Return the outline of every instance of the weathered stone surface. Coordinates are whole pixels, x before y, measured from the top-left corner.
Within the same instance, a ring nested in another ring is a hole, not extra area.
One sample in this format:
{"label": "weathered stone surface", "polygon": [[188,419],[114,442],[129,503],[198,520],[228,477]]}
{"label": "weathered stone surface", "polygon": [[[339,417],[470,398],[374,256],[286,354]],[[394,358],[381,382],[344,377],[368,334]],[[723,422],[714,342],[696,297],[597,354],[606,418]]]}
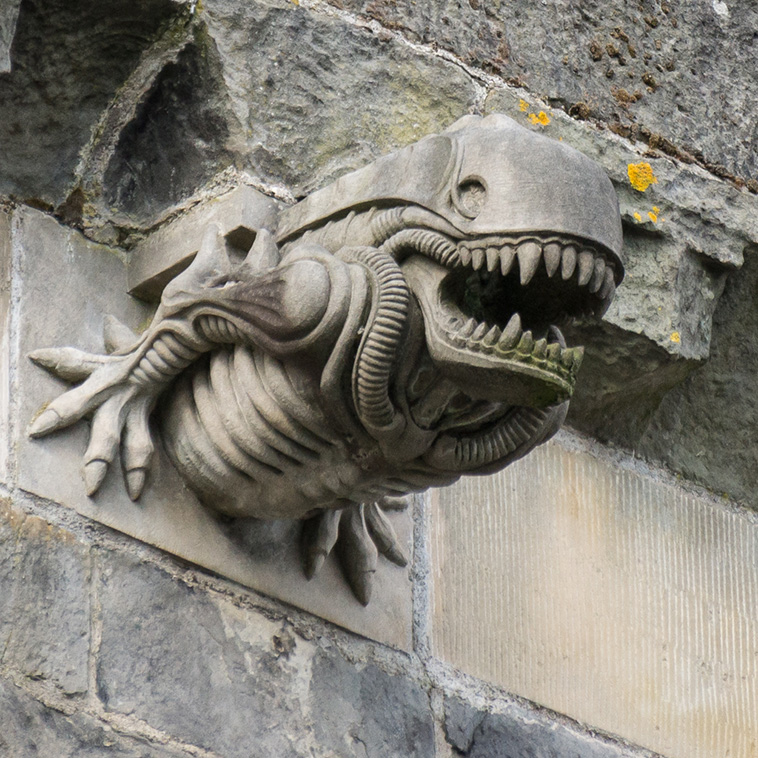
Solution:
{"label": "weathered stone surface", "polygon": [[165,66],[147,92],[134,117],[124,128],[102,179],[105,204],[123,211],[119,223],[150,225],[168,208],[185,199],[234,160],[229,144],[231,134],[229,122],[233,119],[213,44],[201,31],[197,30],[193,41],[182,50],[176,59]]}
{"label": "weathered stone surface", "polygon": [[0,481],[7,481],[10,432],[10,394],[11,338],[10,333],[11,299],[11,214],[0,207]]}
{"label": "weathered stone surface", "polygon": [[[92,129],[111,98],[163,24],[175,15],[179,5],[170,0],[115,0],[106,5],[95,0],[72,3],[61,0],[30,0],[20,5],[13,42],[10,73],[0,75],[0,153],[3,157],[0,194],[9,194],[38,203],[57,205],[65,199],[69,183],[73,180],[79,151],[88,140]],[[8,3],[2,2],[3,14]]]}
{"label": "weathered stone surface", "polygon": [[[565,330],[570,343],[588,346],[567,423],[600,437],[633,447],[643,432],[662,397],[709,355],[713,316],[728,273],[742,264],[746,248],[758,238],[758,198],[706,173],[703,169],[635,150],[617,136],[574,121],[557,109],[550,109],[509,87],[492,90],[486,102],[486,110],[506,113],[531,128],[572,145],[603,166],[618,193],[624,228],[624,253],[626,276],[602,325],[590,321]],[[649,164],[655,181],[642,191],[634,187],[628,171],[641,163]]]}
{"label": "weathered stone surface", "polygon": [[101,758],[106,755],[116,758],[168,758],[188,755],[183,751],[150,745],[141,740],[127,738],[117,734],[108,726],[85,714],[67,715],[45,706],[28,695],[20,688],[5,680],[0,680],[0,714],[2,718],[2,728],[0,732],[0,754],[5,758],[29,758],[33,756],[56,758]]}
{"label": "weathered stone surface", "polygon": [[724,493],[758,509],[758,468],[755,464],[755,452],[758,448],[758,352],[755,348],[755,336],[758,332],[758,313],[755,294],[758,289],[758,249],[752,248],[746,253],[744,268],[730,276],[715,314],[710,357],[707,363],[666,396],[651,419],[649,426],[636,442],[636,451],[646,457],[662,461],[671,468],[719,493]]}
{"label": "weathered stone surface", "polygon": [[441,45],[470,63],[495,72],[568,109],[582,103],[578,110],[604,121],[620,132],[645,135],[652,146],[664,138],[746,179],[758,176],[758,156],[754,149],[755,121],[745,116],[758,110],[758,86],[750,66],[739,64],[756,56],[754,30],[758,24],[758,11],[751,3],[693,2],[678,0],[663,4],[645,0],[639,3],[563,0],[544,5],[515,2],[465,2],[458,0],[422,4],[409,0],[329,0],[335,6],[357,11],[422,41]]}
{"label": "weathered stone surface", "polygon": [[[430,542],[433,588],[432,652],[456,668],[494,682],[513,693],[672,758],[708,758],[725,755],[751,755],[758,739],[754,704],[758,695],[758,581],[755,570],[758,559],[758,531],[753,513],[731,510],[630,469],[634,461],[600,460],[581,450],[550,442],[495,476],[468,480],[432,493]],[[577,441],[563,432],[560,443],[577,446]]]}
{"label": "weathered stone surface", "polygon": [[176,737],[230,758],[269,754],[281,758],[313,756],[428,756],[431,737],[431,714],[425,694],[402,677],[390,677],[371,666],[363,668],[344,662],[335,651],[328,653],[259,614],[198,593],[155,568],[115,554],[103,554],[100,590],[103,624],[98,671],[99,696],[108,710],[135,715]]}
{"label": "weathered stone surface", "polygon": [[557,723],[544,716],[517,712],[515,708],[506,714],[478,711],[455,697],[446,697],[444,707],[444,729],[447,740],[457,750],[456,754],[472,758],[603,758],[621,758],[639,755],[639,751],[628,750],[603,740],[579,733]]}
{"label": "weathered stone surface", "polygon": [[23,515],[4,500],[0,500],[0,652],[0,664],[20,672],[29,678],[49,680],[67,694],[87,691],[87,667],[90,633],[90,608],[89,587],[90,573],[89,550],[66,531],[51,526],[37,517]]}
{"label": "weathered stone surface", "polygon": [[281,0],[212,0],[200,15],[217,47],[223,74],[238,120],[247,136],[243,156],[244,164],[266,181],[283,182],[297,195],[304,195],[349,170],[362,166],[383,153],[441,129],[471,109],[477,92],[471,80],[458,67],[430,56],[419,55],[391,39],[382,39],[369,31]]}
{"label": "weathered stone surface", "polygon": [[14,37],[19,7],[21,0],[6,0],[0,8],[0,74],[10,71],[11,66],[10,51],[11,45]]}
{"label": "weathered stone surface", "polygon": [[[110,248],[92,243],[42,213],[26,209],[18,212],[19,270],[13,273],[19,282],[20,361],[16,378],[19,439],[14,441],[18,463],[18,483],[21,488],[71,507],[84,515],[249,586],[303,608],[368,637],[408,650],[411,644],[411,585],[408,571],[381,559],[374,577],[373,603],[367,609],[350,595],[337,559],[332,555],[312,582],[305,581],[299,552],[300,526],[297,522],[250,522],[230,526],[214,518],[198,501],[179,476],[160,447],[140,502],[131,502],[124,488],[120,462],[116,460],[95,498],[87,497],[81,471],[83,455],[87,447],[88,429],[86,423],[41,440],[31,440],[25,431],[40,409],[66,387],[34,365],[26,357],[31,350],[58,345],[76,345],[93,352],[103,352],[103,321],[106,314],[114,314],[133,329],[143,323],[150,309],[127,295],[126,267]],[[411,554],[411,518],[409,513],[390,515],[404,553]],[[279,537],[277,551],[264,544]]]}

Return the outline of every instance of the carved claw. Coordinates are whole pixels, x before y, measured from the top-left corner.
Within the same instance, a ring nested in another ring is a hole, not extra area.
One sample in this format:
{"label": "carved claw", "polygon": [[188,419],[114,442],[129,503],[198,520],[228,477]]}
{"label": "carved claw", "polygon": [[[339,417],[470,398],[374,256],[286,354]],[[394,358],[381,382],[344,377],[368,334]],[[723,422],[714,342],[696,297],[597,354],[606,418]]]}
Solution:
{"label": "carved claw", "polygon": [[343,573],[356,598],[364,605],[368,604],[371,597],[378,558],[380,554],[398,566],[405,567],[408,562],[393,528],[383,510],[403,510],[407,505],[405,498],[384,498],[378,502],[365,505],[355,505],[339,510],[328,510],[311,519],[304,525],[303,548],[304,572],[309,580],[318,573],[328,556],[336,547]]}
{"label": "carved claw", "polygon": [[[79,385],[63,393],[50,404],[29,427],[28,434],[36,439],[71,425],[88,414],[92,415],[89,444],[84,455],[82,472],[87,496],[93,496],[101,486],[110,465],[120,450],[127,492],[134,501],[139,497],[144,487],[147,471],[154,448],[147,422],[155,400],[155,388],[140,386],[128,381],[133,362],[133,354],[104,356],[86,353],[70,348],[38,350],[29,356],[33,361],[58,377],[71,381],[83,381]],[[122,349],[128,340],[132,345],[137,338],[130,330],[114,320],[105,323],[106,343],[115,349]]]}

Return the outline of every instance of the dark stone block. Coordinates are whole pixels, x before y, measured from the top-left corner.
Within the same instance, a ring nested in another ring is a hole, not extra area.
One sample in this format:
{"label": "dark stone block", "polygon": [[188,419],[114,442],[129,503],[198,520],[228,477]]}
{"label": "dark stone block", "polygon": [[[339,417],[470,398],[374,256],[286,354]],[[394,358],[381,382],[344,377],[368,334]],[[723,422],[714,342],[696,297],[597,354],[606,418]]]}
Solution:
{"label": "dark stone block", "polygon": [[2,654],[2,664],[31,678],[49,680],[65,692],[72,694],[86,691],[90,620],[89,585],[90,578],[89,551],[68,532],[51,526],[39,518],[24,515],[12,509],[8,502],[0,501],[0,650]]}
{"label": "dark stone block", "polygon": [[599,739],[572,731],[568,728],[546,718],[487,713],[479,711],[452,697],[445,699],[445,718],[444,729],[447,740],[455,749],[458,754],[471,758],[629,758],[638,753]]}

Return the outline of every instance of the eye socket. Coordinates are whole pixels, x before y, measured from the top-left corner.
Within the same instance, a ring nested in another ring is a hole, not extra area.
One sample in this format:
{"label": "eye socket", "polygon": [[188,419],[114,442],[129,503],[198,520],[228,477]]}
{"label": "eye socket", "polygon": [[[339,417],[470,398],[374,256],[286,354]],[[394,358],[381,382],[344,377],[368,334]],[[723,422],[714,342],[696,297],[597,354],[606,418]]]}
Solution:
{"label": "eye socket", "polygon": [[472,177],[464,180],[458,185],[456,195],[457,205],[462,214],[470,218],[475,218],[482,210],[486,202],[487,190],[481,180]]}

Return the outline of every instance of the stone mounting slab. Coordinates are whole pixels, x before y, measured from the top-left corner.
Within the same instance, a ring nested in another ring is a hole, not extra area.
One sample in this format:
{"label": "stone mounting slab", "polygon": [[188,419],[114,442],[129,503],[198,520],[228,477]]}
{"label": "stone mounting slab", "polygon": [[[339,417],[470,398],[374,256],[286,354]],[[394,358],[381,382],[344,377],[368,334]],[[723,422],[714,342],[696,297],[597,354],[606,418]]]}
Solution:
{"label": "stone mounting slab", "polygon": [[[301,572],[298,522],[224,522],[213,517],[187,488],[161,450],[139,503],[131,502],[124,489],[121,468],[116,461],[96,497],[87,498],[81,475],[81,458],[87,445],[88,426],[78,424],[62,433],[34,441],[26,436],[25,428],[47,401],[61,393],[63,383],[35,367],[25,356],[32,350],[52,345],[75,344],[87,350],[102,350],[102,320],[108,312],[136,330],[150,316],[151,306],[127,296],[127,267],[109,248],[91,243],[41,212],[25,209],[18,212],[14,242],[20,267],[11,274],[19,277],[20,304],[17,367],[14,384],[17,439],[13,440],[18,487],[69,507],[85,516],[251,588],[305,610],[366,637],[408,651],[412,645],[412,588],[409,568],[401,569],[383,560],[378,567],[371,604],[365,608],[352,595],[332,555],[310,583]],[[389,514],[406,555],[411,555],[412,521],[410,512]]]}

